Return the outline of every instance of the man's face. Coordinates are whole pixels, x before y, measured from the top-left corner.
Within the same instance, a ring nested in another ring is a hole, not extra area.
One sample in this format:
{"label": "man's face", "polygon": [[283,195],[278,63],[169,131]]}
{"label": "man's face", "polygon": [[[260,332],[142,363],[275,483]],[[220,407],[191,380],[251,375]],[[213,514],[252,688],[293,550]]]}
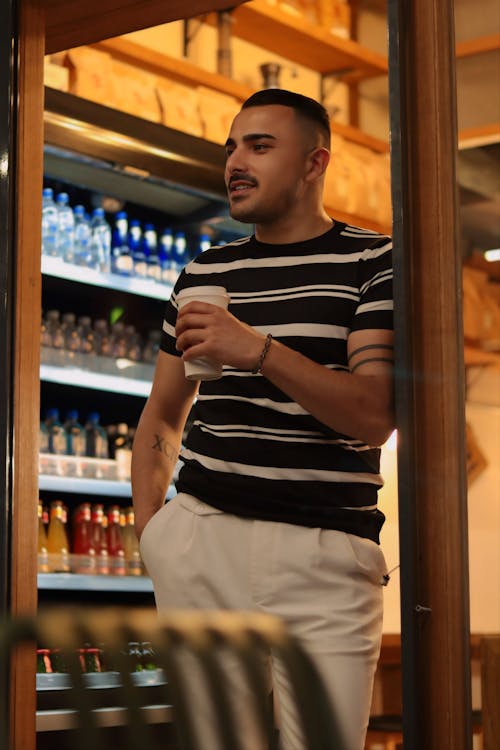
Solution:
{"label": "man's face", "polygon": [[247,223],[270,224],[292,215],[301,198],[307,155],[314,143],[308,143],[307,134],[292,109],[281,104],[246,108],[238,114],[233,122],[226,145],[227,158],[225,172],[225,180],[230,202],[230,213],[233,218]]}

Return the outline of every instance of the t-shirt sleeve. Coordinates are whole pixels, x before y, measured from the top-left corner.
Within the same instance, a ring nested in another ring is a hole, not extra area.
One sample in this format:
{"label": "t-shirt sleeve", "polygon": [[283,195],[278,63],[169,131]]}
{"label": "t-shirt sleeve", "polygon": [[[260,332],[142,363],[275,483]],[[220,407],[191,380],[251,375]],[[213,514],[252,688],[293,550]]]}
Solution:
{"label": "t-shirt sleeve", "polygon": [[160,342],[160,346],[161,350],[169,354],[180,357],[183,354],[175,348],[176,342],[175,328],[178,309],[176,299],[177,295],[186,285],[186,273],[182,270],[174,286],[170,299],[166,303],[162,327],[162,332]]}
{"label": "t-shirt sleeve", "polygon": [[359,285],[360,299],[352,323],[351,332],[370,329],[393,329],[393,277],[392,254],[392,243],[389,237],[383,237],[376,246],[367,250],[359,262]]}

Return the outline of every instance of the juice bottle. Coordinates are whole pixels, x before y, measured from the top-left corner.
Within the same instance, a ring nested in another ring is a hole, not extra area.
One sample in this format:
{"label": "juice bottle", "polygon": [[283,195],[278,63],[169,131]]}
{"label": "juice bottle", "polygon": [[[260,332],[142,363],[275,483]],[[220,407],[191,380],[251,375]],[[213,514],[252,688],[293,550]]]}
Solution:
{"label": "juice bottle", "polygon": [[125,523],[122,529],[123,542],[128,575],[143,575],[143,567],[139,547],[139,543],[135,531],[135,519],[133,506],[125,509]]}
{"label": "juice bottle", "polygon": [[120,521],[120,509],[118,505],[113,505],[108,508],[107,516],[108,520],[107,537],[108,553],[110,557],[110,564],[111,572],[115,575],[126,575],[126,569],[125,554]]}
{"label": "juice bottle", "polygon": [[49,572],[49,562],[47,544],[47,534],[44,521],[43,505],[41,500],[39,500],[38,505],[38,573],[45,573]]}
{"label": "juice bottle", "polygon": [[109,559],[106,534],[104,523],[105,518],[104,513],[104,509],[102,504],[96,504],[92,506],[91,515],[91,530],[92,546],[95,551],[96,567],[96,573],[101,574],[109,574]]}
{"label": "juice bottle", "polygon": [[70,572],[68,538],[66,528],[66,511],[62,501],[53,501],[50,505],[50,514],[48,531],[47,536],[47,549],[49,557],[49,566],[51,571],[56,572]]}
{"label": "juice bottle", "polygon": [[95,562],[96,552],[93,545],[92,532],[91,505],[88,501],[78,506],[73,515],[73,552],[76,557],[75,568],[75,572],[90,574],[95,573],[96,561]]}

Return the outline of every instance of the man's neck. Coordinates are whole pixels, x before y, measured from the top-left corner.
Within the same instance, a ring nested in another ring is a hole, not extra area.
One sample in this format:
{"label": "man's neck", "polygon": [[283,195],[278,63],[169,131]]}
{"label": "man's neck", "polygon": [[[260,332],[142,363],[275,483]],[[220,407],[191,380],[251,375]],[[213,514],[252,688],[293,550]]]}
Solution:
{"label": "man's neck", "polygon": [[296,218],[282,219],[273,223],[257,224],[255,227],[255,233],[256,239],[262,242],[270,244],[291,244],[308,240],[319,236],[330,230],[334,222],[322,209],[319,214],[310,216],[305,220],[297,221]]}

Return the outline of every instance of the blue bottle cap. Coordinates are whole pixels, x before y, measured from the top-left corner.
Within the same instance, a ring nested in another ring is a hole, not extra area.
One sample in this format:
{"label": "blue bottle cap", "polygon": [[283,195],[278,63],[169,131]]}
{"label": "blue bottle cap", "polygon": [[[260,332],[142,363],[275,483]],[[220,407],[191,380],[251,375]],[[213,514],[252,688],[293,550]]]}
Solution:
{"label": "blue bottle cap", "polygon": [[50,198],[54,197],[53,196],[53,192],[52,188],[48,187],[44,188],[42,193],[43,197]]}
{"label": "blue bottle cap", "polygon": [[57,195],[57,199],[56,200],[58,204],[60,204],[67,205],[69,201],[69,197],[67,193],[66,192],[62,192]]}
{"label": "blue bottle cap", "polygon": [[79,413],[76,409],[72,409],[67,412],[66,416],[66,420],[69,421],[77,421],[78,419]]}

